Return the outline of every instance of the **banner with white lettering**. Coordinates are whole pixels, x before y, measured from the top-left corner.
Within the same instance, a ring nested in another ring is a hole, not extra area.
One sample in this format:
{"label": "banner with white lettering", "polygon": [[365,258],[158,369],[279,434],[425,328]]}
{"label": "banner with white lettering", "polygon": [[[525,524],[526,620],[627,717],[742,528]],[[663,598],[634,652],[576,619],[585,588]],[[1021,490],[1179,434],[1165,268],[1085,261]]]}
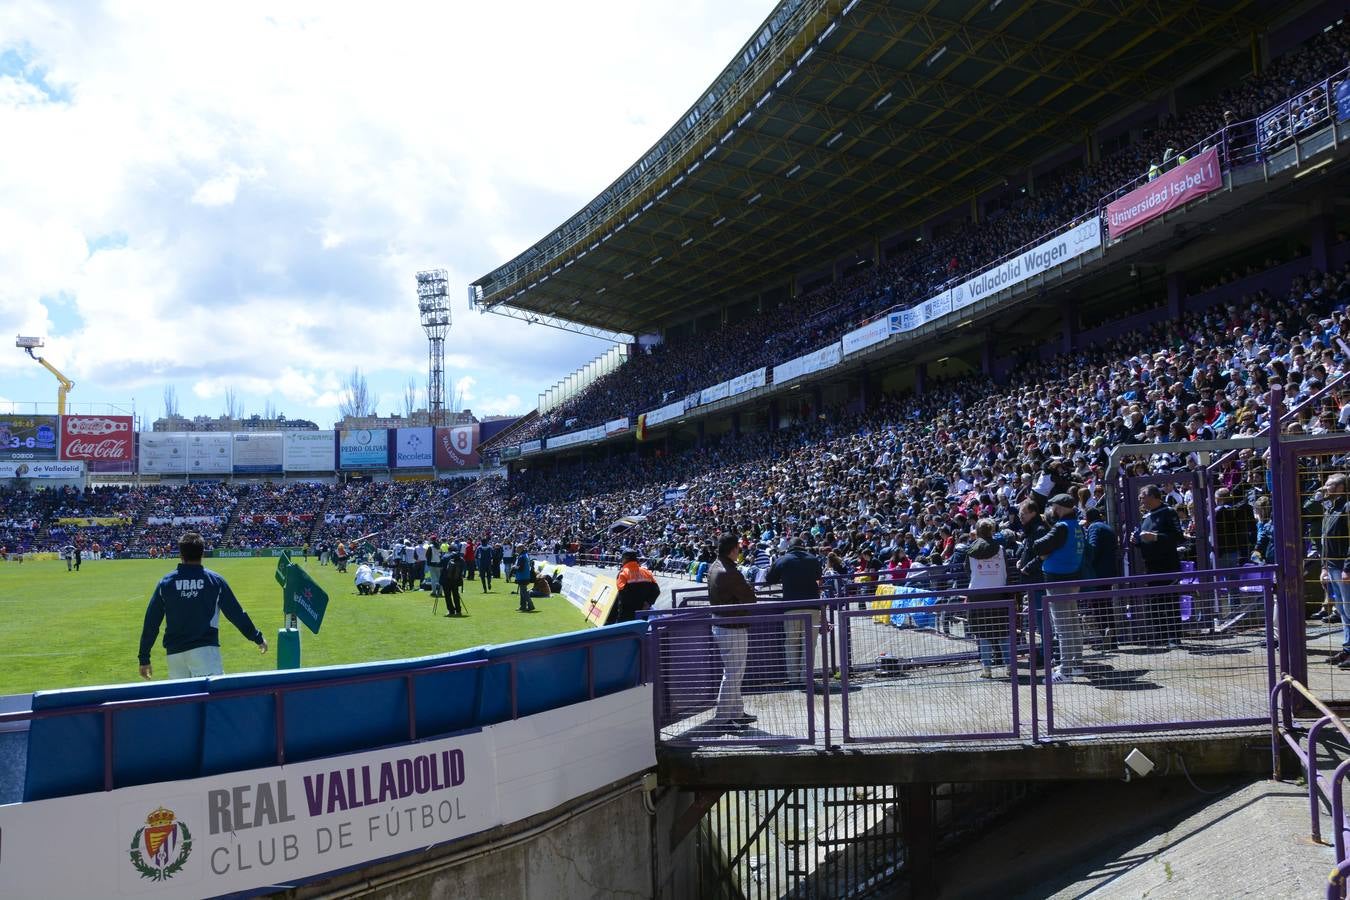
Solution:
{"label": "banner with white lettering", "polygon": [[[283,766],[0,807],[0,880],[5,898],[100,897],[194,898],[243,892],[292,882],[449,842],[532,816],[655,765],[649,685],[453,737]],[[78,855],[54,865],[52,853],[56,847],[80,848]],[[596,723],[604,722],[603,741],[597,741]]]}
{"label": "banner with white lettering", "polygon": [[1223,187],[1223,176],[1218,157],[1218,148],[1212,148],[1194,159],[1163,174],[1108,205],[1107,218],[1110,237],[1114,239],[1164,214]]}
{"label": "banner with white lettering", "polygon": [[682,399],[656,409],[645,414],[645,422],[647,429],[683,416],[685,411],[685,403]]}
{"label": "banner with white lettering", "polygon": [[700,393],[700,400],[699,405],[706,405],[727,398],[730,394],[730,381],[725,381],[704,389]]}
{"label": "banner with white lettering", "polygon": [[773,372],[773,384],[779,385],[798,377],[827,369],[839,363],[842,357],[842,344],[837,342],[774,367]]}
{"label": "banner with white lettering", "polygon": [[546,445],[549,449],[557,449],[602,440],[605,435],[605,426],[601,425],[579,431],[547,438]]}
{"label": "banner with white lettering", "polygon": [[542,451],[543,447],[543,440],[532,440],[524,442],[519,447],[521,454],[530,454]]}
{"label": "banner with white lettering", "polygon": [[606,436],[612,436],[625,433],[629,430],[630,426],[628,417],[623,417],[606,422],[604,430]]}
{"label": "banner with white lettering", "polygon": [[735,396],[766,385],[767,367],[762,367],[732,379],[728,382],[730,395]]}
{"label": "banner with white lettering", "polygon": [[842,351],[845,355],[857,352],[887,339],[891,333],[889,316],[882,316],[866,325],[845,334],[842,339]]}

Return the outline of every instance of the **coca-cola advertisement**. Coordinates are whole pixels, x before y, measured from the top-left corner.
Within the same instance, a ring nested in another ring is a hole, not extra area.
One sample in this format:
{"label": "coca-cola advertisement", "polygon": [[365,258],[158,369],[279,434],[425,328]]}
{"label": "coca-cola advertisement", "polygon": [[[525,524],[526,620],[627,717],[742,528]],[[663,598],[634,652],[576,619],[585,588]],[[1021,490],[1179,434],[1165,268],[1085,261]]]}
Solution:
{"label": "coca-cola advertisement", "polygon": [[61,460],[84,461],[90,472],[134,472],[135,452],[135,435],[132,416],[66,415],[61,418],[59,456]]}

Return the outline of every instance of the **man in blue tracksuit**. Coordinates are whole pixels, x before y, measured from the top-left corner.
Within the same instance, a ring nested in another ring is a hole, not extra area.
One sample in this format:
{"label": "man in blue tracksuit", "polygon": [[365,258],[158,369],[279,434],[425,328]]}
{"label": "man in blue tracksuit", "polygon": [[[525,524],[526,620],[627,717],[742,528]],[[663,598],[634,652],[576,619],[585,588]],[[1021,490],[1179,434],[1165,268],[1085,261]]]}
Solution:
{"label": "man in blue tracksuit", "polygon": [[[1076,516],[1076,500],[1066,493],[1051,497],[1048,510],[1053,523],[1049,531],[1035,542],[1034,551],[1042,560],[1043,579],[1048,583],[1073,581],[1081,579],[1086,545],[1084,531]],[[1046,601],[1049,605],[1051,624],[1060,649],[1060,663],[1051,674],[1054,682],[1066,681],[1083,674],[1083,635],[1077,600],[1070,595],[1078,592],[1078,586],[1046,588]]]}
{"label": "man in blue tracksuit", "polygon": [[260,653],[266,653],[269,647],[263,635],[240,605],[226,581],[218,574],[202,567],[204,542],[200,534],[188,531],[179,541],[180,561],[176,571],[164,577],[155,588],[146,610],[139,649],[140,676],[147,679],[152,677],[150,653],[163,621],[167,620],[163,642],[167,655],[169,677],[173,679],[223,674],[218,635],[218,625],[221,612],[249,640],[258,646]]}

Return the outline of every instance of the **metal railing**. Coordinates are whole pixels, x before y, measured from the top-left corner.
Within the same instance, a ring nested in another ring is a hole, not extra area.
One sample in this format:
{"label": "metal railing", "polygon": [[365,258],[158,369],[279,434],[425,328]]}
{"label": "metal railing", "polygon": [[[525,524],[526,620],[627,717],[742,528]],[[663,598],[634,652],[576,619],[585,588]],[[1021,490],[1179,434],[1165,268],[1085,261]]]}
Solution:
{"label": "metal railing", "polygon": [[[507,687],[510,720],[518,719],[519,686],[516,666],[523,660],[584,650],[586,657],[587,700],[596,697],[595,646],[638,639],[634,634],[600,635],[581,643],[537,649],[499,658],[448,662],[404,670],[240,688],[214,692],[204,691],[167,696],[107,701],[76,706],[0,713],[0,726],[74,716],[95,715],[101,717],[103,744],[103,790],[119,788],[114,779],[114,739],[119,713],[189,704],[223,703],[241,698],[269,696],[274,703],[275,765],[286,764],[286,727],[285,702],[288,695],[355,685],[402,681],[407,695],[407,742],[412,743],[427,736],[418,734],[416,679],[430,675],[506,666],[508,670]],[[646,654],[639,651],[638,684],[647,683]]]}
{"label": "metal railing", "polygon": [[[802,743],[819,730],[825,747],[843,743],[1019,740],[1029,731],[1033,743],[1073,735],[1208,729],[1262,724],[1276,666],[1276,589],[1273,566],[1238,568],[974,589],[938,585],[953,574],[939,571],[935,580],[845,581],[845,595],[832,598],[707,607],[706,588],[681,589],[670,609],[638,613],[652,624],[651,670],[655,687],[658,741],[665,743]],[[745,707],[767,723],[719,734],[699,729],[714,716],[726,656],[709,635],[714,625],[743,621],[756,663]],[[811,617],[815,678],[803,679],[803,652],[792,650],[788,622]],[[803,695],[796,683],[816,685]],[[840,675],[833,688],[826,676]]]}
{"label": "metal railing", "polygon": [[1337,118],[1336,92],[1340,85],[1350,74],[1350,66],[1316,83],[1257,117],[1256,124],[1257,143],[1264,155],[1279,150],[1299,135]]}
{"label": "metal railing", "polygon": [[[1325,896],[1330,900],[1342,900],[1346,895],[1347,878],[1350,874],[1350,857],[1346,849],[1346,836],[1350,826],[1346,818],[1343,792],[1344,782],[1350,771],[1350,759],[1340,762],[1329,778],[1318,769],[1317,759],[1323,731],[1328,727],[1334,728],[1350,747],[1350,732],[1343,720],[1305,686],[1288,674],[1283,674],[1270,692],[1269,709],[1273,778],[1283,780],[1282,750],[1287,749],[1298,759],[1308,787],[1311,837],[1315,843],[1325,844],[1321,832],[1321,805],[1329,801],[1333,833],[1332,837],[1336,863],[1328,876]],[[1302,730],[1295,726],[1295,695],[1320,715],[1306,731],[1306,752],[1299,741]]]}

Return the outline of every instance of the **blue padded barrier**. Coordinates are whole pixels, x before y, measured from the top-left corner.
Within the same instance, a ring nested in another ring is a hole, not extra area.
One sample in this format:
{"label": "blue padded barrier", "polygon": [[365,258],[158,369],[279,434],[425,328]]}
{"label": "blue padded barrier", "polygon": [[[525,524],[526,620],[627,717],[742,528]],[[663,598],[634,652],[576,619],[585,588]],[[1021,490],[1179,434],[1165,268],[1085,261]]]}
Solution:
{"label": "blue padded barrier", "polygon": [[[121,710],[113,714],[113,782],[117,787],[195,777],[199,774],[204,715],[202,704],[186,703],[167,706]],[[28,740],[24,801],[30,801],[104,790],[104,722],[100,712],[36,719],[31,722]],[[202,692],[206,690],[206,678],[34,692],[33,711]]]}
{"label": "blue padded barrier", "polygon": [[[207,681],[210,693],[283,685],[291,686],[284,701],[285,753],[289,763],[406,741],[408,712],[405,680],[397,679],[359,684],[324,685],[328,681],[355,676],[407,671],[450,662],[469,661],[482,658],[483,648],[474,648],[453,653],[394,661],[212,677]],[[276,758],[276,732],[274,699],[269,693],[252,696],[214,699],[207,705],[202,768],[204,775],[275,765]],[[315,686],[311,689],[295,689],[300,684]]]}
{"label": "blue padded barrier", "polygon": [[[588,699],[585,646],[599,636],[632,635],[632,641],[620,641],[595,647],[597,691],[603,682],[613,691],[617,685],[634,686],[638,680],[641,636],[647,631],[647,622],[631,622],[607,627],[599,631],[590,629],[486,648],[486,659],[495,663],[484,670],[477,714],[477,725],[494,724],[511,718],[509,660],[516,659],[516,715],[525,716]],[[622,685],[624,647],[632,647],[631,681]],[[601,673],[606,673],[606,682],[600,679]]]}
{"label": "blue padded barrier", "polygon": [[[296,762],[406,742],[409,710],[406,679],[397,677],[355,684],[328,684],[354,676],[410,673],[416,692],[415,718],[418,738],[439,736],[511,719],[511,662],[516,671],[516,715],[524,716],[588,699],[587,648],[589,644],[597,697],[640,684],[644,622],[640,621],[519,642],[406,660],[44,692],[33,695],[34,711],[185,694],[207,694],[209,700],[158,707],[123,709],[114,713],[114,786],[169,781],[275,765],[277,740],[275,700],[269,692],[243,697],[214,696],[237,690],[285,686],[284,717],[286,761]],[[29,730],[24,800],[34,800],[103,790],[103,718],[100,712],[33,720]],[[487,665],[440,672],[419,671],[435,664],[482,661]],[[621,638],[594,645],[597,638]]]}

